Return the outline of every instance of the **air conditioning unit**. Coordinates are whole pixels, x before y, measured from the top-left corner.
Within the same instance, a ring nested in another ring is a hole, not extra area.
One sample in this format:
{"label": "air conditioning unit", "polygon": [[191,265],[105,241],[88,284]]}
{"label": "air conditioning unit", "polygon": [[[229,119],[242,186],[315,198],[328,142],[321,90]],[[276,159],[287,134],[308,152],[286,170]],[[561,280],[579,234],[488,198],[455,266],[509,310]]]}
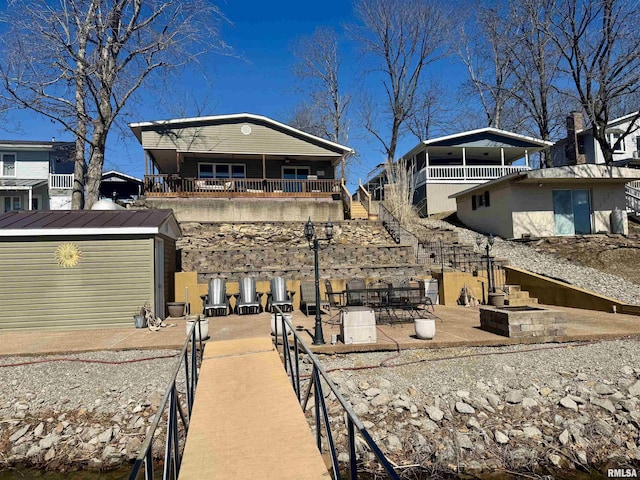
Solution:
{"label": "air conditioning unit", "polygon": [[632,159],[640,159],[640,151],[636,150],[637,151],[633,151],[632,157],[634,158]]}

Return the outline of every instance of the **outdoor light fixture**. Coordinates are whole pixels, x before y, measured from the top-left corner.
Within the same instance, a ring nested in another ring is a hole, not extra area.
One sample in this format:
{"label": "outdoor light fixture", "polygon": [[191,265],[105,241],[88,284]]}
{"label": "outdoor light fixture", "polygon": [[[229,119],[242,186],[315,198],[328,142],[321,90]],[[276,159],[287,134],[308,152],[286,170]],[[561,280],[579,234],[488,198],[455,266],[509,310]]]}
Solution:
{"label": "outdoor light fixture", "polygon": [[[495,238],[491,233],[487,238],[485,246],[487,262],[487,269],[488,293],[495,293],[495,282],[493,276],[493,270],[492,261],[490,255],[490,250],[494,244]],[[476,245],[480,248],[484,238],[482,235],[478,234],[476,237]]]}
{"label": "outdoor light fixture", "polygon": [[310,218],[304,227],[304,235],[309,244],[309,248],[313,250],[314,254],[314,268],[315,290],[316,303],[315,314],[315,325],[313,341],[313,345],[324,345],[325,343],[322,326],[320,307],[319,270],[318,253],[320,249],[320,242],[327,242],[327,247],[333,237],[333,225],[329,220],[325,226],[325,238],[318,238],[315,233],[315,227]]}

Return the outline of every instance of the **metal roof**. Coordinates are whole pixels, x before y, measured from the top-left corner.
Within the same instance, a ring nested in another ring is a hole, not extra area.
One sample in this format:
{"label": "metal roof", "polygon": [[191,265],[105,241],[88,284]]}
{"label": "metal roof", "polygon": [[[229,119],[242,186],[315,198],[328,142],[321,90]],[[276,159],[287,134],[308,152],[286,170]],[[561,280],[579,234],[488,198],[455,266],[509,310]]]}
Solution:
{"label": "metal roof", "polygon": [[38,186],[47,184],[47,180],[41,179],[0,179],[0,190],[14,189],[20,187],[27,188],[33,188]]}
{"label": "metal roof", "polygon": [[124,234],[149,234],[164,233],[179,237],[180,231],[172,210],[151,210],[124,210],[120,211],[90,210],[20,211],[7,213],[0,216],[0,236],[55,235]]}

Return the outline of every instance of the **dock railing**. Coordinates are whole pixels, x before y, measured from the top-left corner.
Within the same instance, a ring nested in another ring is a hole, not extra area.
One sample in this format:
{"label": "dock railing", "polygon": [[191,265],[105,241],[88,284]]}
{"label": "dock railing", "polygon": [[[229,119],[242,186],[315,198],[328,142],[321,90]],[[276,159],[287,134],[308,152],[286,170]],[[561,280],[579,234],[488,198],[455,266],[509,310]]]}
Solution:
{"label": "dock railing", "polygon": [[[157,410],[153,423],[149,429],[129,476],[129,480],[137,480],[143,471],[145,480],[154,480],[154,468],[153,445],[157,431],[165,415],[167,424],[164,451],[162,462],[162,480],[177,480],[179,474],[184,445],[192,412],[199,370],[203,351],[200,319],[199,316],[190,329],[173,371],[170,383]],[[177,387],[181,371],[184,371],[185,397],[186,406],[181,401]]]}
{"label": "dock railing", "polygon": [[[318,359],[311,351],[289,320],[285,318],[281,309],[276,304],[276,326],[279,322],[280,328],[274,329],[282,334],[274,336],[277,344],[279,337],[282,347],[284,368],[290,378],[293,389],[304,412],[313,389],[315,431],[317,448],[323,454],[323,427],[332,467],[332,479],[337,480],[347,478],[354,480],[358,480],[358,459],[356,449],[356,431],[368,446],[375,457],[379,465],[391,480],[401,480],[393,466],[378,446],[325,370]],[[342,476],[339,468],[337,448],[331,428],[328,410],[323,391],[323,383],[329,388],[344,411],[347,427],[349,466],[348,475]],[[302,380],[299,361],[301,352],[306,354],[311,364],[311,371],[304,393],[302,389]],[[292,332],[293,337],[291,346],[287,332]]]}

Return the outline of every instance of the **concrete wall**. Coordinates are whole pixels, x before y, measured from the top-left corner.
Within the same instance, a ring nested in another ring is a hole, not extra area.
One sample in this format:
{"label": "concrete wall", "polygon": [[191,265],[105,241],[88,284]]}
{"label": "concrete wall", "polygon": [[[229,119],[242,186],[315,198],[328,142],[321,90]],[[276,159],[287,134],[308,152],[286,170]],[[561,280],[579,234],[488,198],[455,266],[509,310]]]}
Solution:
{"label": "concrete wall", "polygon": [[71,209],[72,195],[72,190],[51,190],[49,193],[49,209],[54,210],[66,210]]}
{"label": "concrete wall", "polygon": [[440,304],[449,306],[454,305],[458,305],[458,300],[462,290],[465,285],[470,289],[474,297],[480,302],[483,298],[483,283],[485,291],[487,284],[486,277],[482,277],[482,271],[480,276],[475,277],[470,273],[455,271],[447,271],[445,268],[444,275],[440,272],[435,272],[431,275],[438,280],[439,294]]}
{"label": "concrete wall", "polygon": [[537,298],[541,304],[562,306],[609,312],[611,312],[614,305],[619,313],[627,312],[633,314],[634,308],[611,298],[558,281],[521,269],[505,265],[507,283],[521,286],[522,290],[528,291],[531,296]]}
{"label": "concrete wall", "polygon": [[343,202],[329,199],[247,199],[236,198],[232,199],[224,198],[209,199],[189,198],[148,198],[143,203],[146,207],[160,209],[172,209],[178,222],[212,222],[283,221],[306,221],[310,216],[313,222],[339,221],[344,220]]}
{"label": "concrete wall", "polygon": [[[466,195],[457,198],[457,214],[459,219],[466,225],[477,231],[489,233],[500,236],[504,238],[511,238],[513,235],[513,226],[511,208],[511,190],[507,184],[502,184],[490,191],[490,206],[477,206],[476,210],[472,210],[472,202],[471,195]],[[477,195],[484,191],[478,191]]]}

